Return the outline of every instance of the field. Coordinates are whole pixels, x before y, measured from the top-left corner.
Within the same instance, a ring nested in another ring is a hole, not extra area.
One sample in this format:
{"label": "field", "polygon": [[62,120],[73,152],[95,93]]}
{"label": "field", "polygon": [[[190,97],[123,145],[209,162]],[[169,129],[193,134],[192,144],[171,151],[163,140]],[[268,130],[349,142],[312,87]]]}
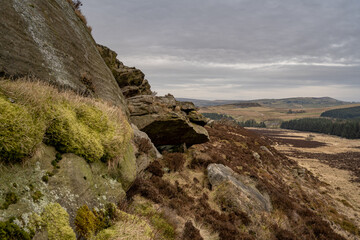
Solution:
{"label": "field", "polygon": [[276,149],[285,155],[299,163],[299,165],[305,168],[311,172],[321,180],[328,184],[328,188],[323,191],[339,201],[339,205],[351,206],[352,211],[347,213],[351,217],[357,220],[360,225],[360,220],[359,216],[360,210],[360,140],[351,140],[338,137],[321,134],[293,131],[294,130],[266,129],[262,129],[250,128],[252,130],[269,137],[272,144]]}
{"label": "field", "polygon": [[[301,108],[293,108],[283,107],[279,108],[269,107],[260,107],[240,108],[233,105],[226,105],[203,107],[200,108],[200,113],[218,113],[230,115],[238,121],[245,121],[251,119],[253,119],[259,122],[265,121],[268,127],[278,127],[281,121],[302,118],[313,118],[320,117],[321,113],[328,110],[342,108],[352,107],[356,106],[360,106],[360,104],[349,104],[347,105],[336,106],[326,107],[320,107],[313,105],[317,107]],[[293,113],[289,113],[290,108]]]}

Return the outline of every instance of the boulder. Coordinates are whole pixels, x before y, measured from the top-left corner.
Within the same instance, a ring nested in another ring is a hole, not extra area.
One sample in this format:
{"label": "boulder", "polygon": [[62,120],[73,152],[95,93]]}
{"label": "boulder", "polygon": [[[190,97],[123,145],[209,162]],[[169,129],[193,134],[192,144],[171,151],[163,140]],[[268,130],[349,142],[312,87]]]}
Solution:
{"label": "boulder", "polygon": [[137,174],[141,173],[142,172],[149,166],[151,162],[158,158],[162,158],[162,156],[151,141],[151,140],[146,133],[141,131],[133,124],[130,125],[132,126],[134,133],[134,141],[136,149],[135,148],[137,170]]}
{"label": "boulder", "polygon": [[145,74],[140,70],[134,67],[130,67],[126,66],[121,62],[117,58],[117,53],[106,47],[98,44],[97,46],[100,53],[106,64],[110,69],[125,97],[127,98],[139,95],[152,95],[151,87],[148,82],[145,78]]}
{"label": "boulder", "polygon": [[55,0],[51,1],[43,0],[32,1],[26,0],[8,0],[2,2],[0,10],[0,76],[11,76],[15,78],[30,75],[59,87],[70,89],[83,94],[101,98],[117,105],[122,105],[126,112],[126,104],[123,95],[110,70],[104,62],[88,29],[67,0]]}
{"label": "boulder", "polygon": [[205,128],[191,121],[187,113],[181,110],[181,107],[172,95],[169,94],[163,97],[159,97],[148,95],[141,95],[129,98],[128,99],[128,104],[130,112],[130,119],[140,130],[146,132],[154,144],[155,146],[168,145],[180,145],[184,143],[188,146],[195,144],[203,143],[209,140],[208,134]]}
{"label": "boulder", "polygon": [[270,201],[269,196],[265,193],[261,193],[255,186],[256,183],[247,176],[240,175],[236,173],[230,168],[221,164],[211,164],[207,167],[208,177],[209,181],[212,187],[215,191],[216,200],[220,204],[222,208],[225,208],[231,211],[241,211],[250,214],[254,211],[263,212],[268,212],[272,210],[272,205]]}

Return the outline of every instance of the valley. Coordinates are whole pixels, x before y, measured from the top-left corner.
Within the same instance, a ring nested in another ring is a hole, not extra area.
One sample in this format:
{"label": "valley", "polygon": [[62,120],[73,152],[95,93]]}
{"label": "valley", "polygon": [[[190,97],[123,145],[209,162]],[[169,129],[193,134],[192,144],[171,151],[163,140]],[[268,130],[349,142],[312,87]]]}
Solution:
{"label": "valley", "polygon": [[272,142],[272,146],[277,150],[291,159],[295,160],[298,164],[311,172],[322,181],[326,183],[326,187],[321,191],[337,200],[338,209],[342,209],[342,213],[351,218],[359,224],[360,208],[360,140],[351,140],[329,135],[296,131],[292,130],[274,129],[262,129],[250,128],[251,130],[264,135],[270,138]]}
{"label": "valley", "polygon": [[324,106],[319,106],[315,105],[307,105],[310,107],[304,108],[292,108],[291,105],[283,105],[280,107],[263,106],[258,107],[240,108],[235,105],[227,104],[228,105],[210,106],[200,107],[199,113],[215,113],[224,114],[232,116],[235,120],[240,121],[244,121],[252,119],[256,120],[258,122],[265,122],[267,126],[271,128],[275,128],[279,127],[282,121],[285,121],[302,118],[315,118],[320,117],[321,113],[329,110],[342,108],[346,108],[351,107],[360,106],[360,104],[354,103],[342,105]]}

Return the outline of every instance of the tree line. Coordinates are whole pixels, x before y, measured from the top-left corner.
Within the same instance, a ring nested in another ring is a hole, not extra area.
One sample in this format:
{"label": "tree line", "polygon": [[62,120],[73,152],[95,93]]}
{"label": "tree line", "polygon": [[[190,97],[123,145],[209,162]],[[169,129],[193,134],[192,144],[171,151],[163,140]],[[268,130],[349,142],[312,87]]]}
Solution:
{"label": "tree line", "polygon": [[299,119],[287,121],[282,122],[280,127],[284,129],[288,129],[313,132],[329,134],[351,139],[356,139],[360,138],[360,119],[345,120],[341,120],[322,118],[302,118],[304,119]]}
{"label": "tree line", "polygon": [[252,119],[245,121],[240,122],[235,120],[233,117],[228,115],[216,113],[202,113],[202,115],[213,120],[224,120],[222,119],[230,120],[236,122],[239,126],[244,127],[251,127],[266,128],[266,126],[264,122],[256,122],[256,121]]}
{"label": "tree line", "polygon": [[360,118],[360,106],[355,107],[345,108],[339,109],[335,109],[326,111],[321,114],[321,117],[327,117],[343,119],[347,119]]}

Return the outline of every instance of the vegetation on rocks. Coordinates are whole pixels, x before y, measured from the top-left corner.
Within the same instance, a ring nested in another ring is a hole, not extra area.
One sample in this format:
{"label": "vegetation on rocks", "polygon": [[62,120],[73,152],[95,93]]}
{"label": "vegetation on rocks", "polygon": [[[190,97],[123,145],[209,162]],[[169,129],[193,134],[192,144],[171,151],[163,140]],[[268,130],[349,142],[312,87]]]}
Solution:
{"label": "vegetation on rocks", "polygon": [[61,207],[58,203],[51,203],[46,206],[41,216],[34,214],[31,218],[31,224],[34,230],[38,231],[43,232],[45,231],[47,236],[49,240],[75,240],[76,238],[75,234],[71,227],[69,223],[69,216],[65,209]]}
{"label": "vegetation on rocks", "polygon": [[20,240],[18,239],[24,240],[28,240],[32,239],[32,236],[10,220],[9,220],[5,222],[0,222],[0,239],[3,240]]}
{"label": "vegetation on rocks", "polygon": [[5,196],[5,201],[0,208],[0,210],[3,210],[8,208],[11,204],[15,204],[17,203],[19,199],[17,195],[13,192],[7,192]]}
{"label": "vegetation on rocks", "polygon": [[130,143],[131,133],[130,127],[126,119],[121,110],[98,100],[82,97],[70,92],[65,91],[61,92],[50,86],[38,82],[22,81],[11,82],[2,80],[0,84],[0,102],[2,114],[0,116],[0,143],[1,161],[10,162],[19,161],[27,156],[31,156],[39,143],[44,142],[55,147],[60,152],[71,152],[83,157],[89,162],[100,160],[104,161],[121,162]]}

